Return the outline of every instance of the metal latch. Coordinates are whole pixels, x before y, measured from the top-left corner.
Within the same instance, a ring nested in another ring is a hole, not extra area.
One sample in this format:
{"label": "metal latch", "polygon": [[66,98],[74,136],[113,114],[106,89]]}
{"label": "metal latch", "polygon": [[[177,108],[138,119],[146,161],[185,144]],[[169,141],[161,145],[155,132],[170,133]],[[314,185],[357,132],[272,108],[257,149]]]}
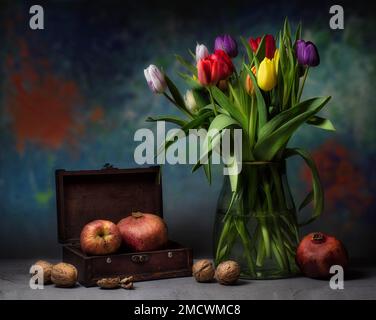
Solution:
{"label": "metal latch", "polygon": [[148,261],[149,260],[149,256],[147,255],[133,255],[131,258],[132,262],[137,263],[143,263]]}

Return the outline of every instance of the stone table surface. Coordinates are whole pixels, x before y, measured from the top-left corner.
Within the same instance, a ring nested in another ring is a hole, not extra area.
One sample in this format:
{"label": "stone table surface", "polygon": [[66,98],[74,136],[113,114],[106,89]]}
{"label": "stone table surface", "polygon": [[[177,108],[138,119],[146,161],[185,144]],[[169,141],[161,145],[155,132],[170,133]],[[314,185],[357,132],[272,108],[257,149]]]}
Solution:
{"label": "stone table surface", "polygon": [[113,300],[118,299],[196,299],[200,300],[211,299],[235,300],[240,299],[376,299],[376,267],[363,267],[353,268],[345,281],[343,290],[331,290],[328,281],[310,279],[302,277],[274,280],[255,280],[249,281],[241,280],[236,286],[222,286],[217,283],[198,283],[191,277],[141,282],[135,283],[135,290],[118,289],[114,290],[103,290],[96,287],[88,288],[79,285],[72,289],[57,288],[52,285],[47,285],[41,290],[32,290],[29,286],[29,277],[28,272],[30,267],[35,260],[0,260],[0,300],[9,299],[107,299]]}

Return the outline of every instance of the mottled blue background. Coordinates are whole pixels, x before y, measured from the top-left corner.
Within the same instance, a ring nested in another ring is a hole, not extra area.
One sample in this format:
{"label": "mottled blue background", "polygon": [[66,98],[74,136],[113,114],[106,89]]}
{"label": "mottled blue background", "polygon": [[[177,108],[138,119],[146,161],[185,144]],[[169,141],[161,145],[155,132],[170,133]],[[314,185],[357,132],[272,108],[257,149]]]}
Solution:
{"label": "mottled blue background", "polygon": [[[76,169],[97,169],[107,162],[121,168],[135,166],[132,153],[137,144],[133,141],[134,130],[146,126],[155,130],[155,125],[143,122],[147,116],[164,113],[175,114],[175,110],[163,97],[151,95],[144,80],[143,69],[151,63],[161,66],[184,89],[175,72],[178,67],[174,60],[175,52],[188,57],[187,49],[194,49],[197,41],[211,46],[216,35],[223,33],[247,37],[276,32],[287,15],[294,26],[302,20],[305,39],[314,41],[320,50],[321,65],[310,73],[305,96],[332,95],[333,99],[323,113],[334,121],[337,133],[327,133],[303,126],[290,145],[305,147],[313,152],[318,162],[326,190],[326,211],[318,221],[302,230],[302,234],[312,230],[322,230],[336,235],[344,240],[353,258],[376,259],[375,177],[376,143],[375,114],[376,48],[374,40],[375,10],[362,2],[342,2],[345,10],[345,30],[331,30],[328,25],[330,1],[312,2],[309,6],[301,1],[268,1],[188,2],[176,4],[158,1],[153,5],[140,1],[41,1],[45,11],[45,30],[31,31],[28,26],[30,1],[0,1],[0,82],[0,257],[56,256],[61,253],[57,242],[54,173],[55,168]],[[211,251],[211,235],[216,203],[222,180],[220,168],[216,169],[213,185],[208,187],[202,172],[191,174],[189,165],[175,166],[166,165],[163,170],[165,216],[172,238],[194,248],[196,255],[208,255]],[[289,164],[290,179],[295,196],[300,199],[308,189],[308,178],[301,162],[293,160]]]}

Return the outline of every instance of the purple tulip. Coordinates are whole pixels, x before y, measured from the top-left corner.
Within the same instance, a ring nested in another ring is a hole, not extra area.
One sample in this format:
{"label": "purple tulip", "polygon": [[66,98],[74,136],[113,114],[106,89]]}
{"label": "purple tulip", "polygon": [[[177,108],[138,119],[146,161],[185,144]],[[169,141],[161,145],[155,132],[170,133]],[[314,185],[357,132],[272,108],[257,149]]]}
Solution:
{"label": "purple tulip", "polygon": [[297,40],[296,45],[296,53],[299,65],[314,67],[319,65],[320,61],[320,59],[318,51],[316,47],[313,43],[309,41],[305,42],[304,40]]}
{"label": "purple tulip", "polygon": [[238,55],[238,49],[236,41],[229,35],[221,35],[223,36],[218,36],[215,40],[215,50],[222,50],[226,52],[229,57],[234,58]]}

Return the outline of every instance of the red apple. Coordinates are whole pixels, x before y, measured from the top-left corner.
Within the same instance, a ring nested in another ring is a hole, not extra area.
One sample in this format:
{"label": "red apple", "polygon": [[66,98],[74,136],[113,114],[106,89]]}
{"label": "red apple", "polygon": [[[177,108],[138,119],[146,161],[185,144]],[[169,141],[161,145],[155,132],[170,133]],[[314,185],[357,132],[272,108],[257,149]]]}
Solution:
{"label": "red apple", "polygon": [[85,225],[81,232],[80,238],[80,242],[82,251],[88,254],[95,255],[103,255],[110,254],[116,252],[119,248],[121,244],[121,235],[117,226],[113,222],[105,220],[95,220]]}
{"label": "red apple", "polygon": [[146,213],[136,212],[118,222],[118,227],[123,239],[123,241],[126,246],[134,251],[149,251],[158,249],[165,245],[168,241],[167,228],[165,223],[162,218],[154,214]]}

